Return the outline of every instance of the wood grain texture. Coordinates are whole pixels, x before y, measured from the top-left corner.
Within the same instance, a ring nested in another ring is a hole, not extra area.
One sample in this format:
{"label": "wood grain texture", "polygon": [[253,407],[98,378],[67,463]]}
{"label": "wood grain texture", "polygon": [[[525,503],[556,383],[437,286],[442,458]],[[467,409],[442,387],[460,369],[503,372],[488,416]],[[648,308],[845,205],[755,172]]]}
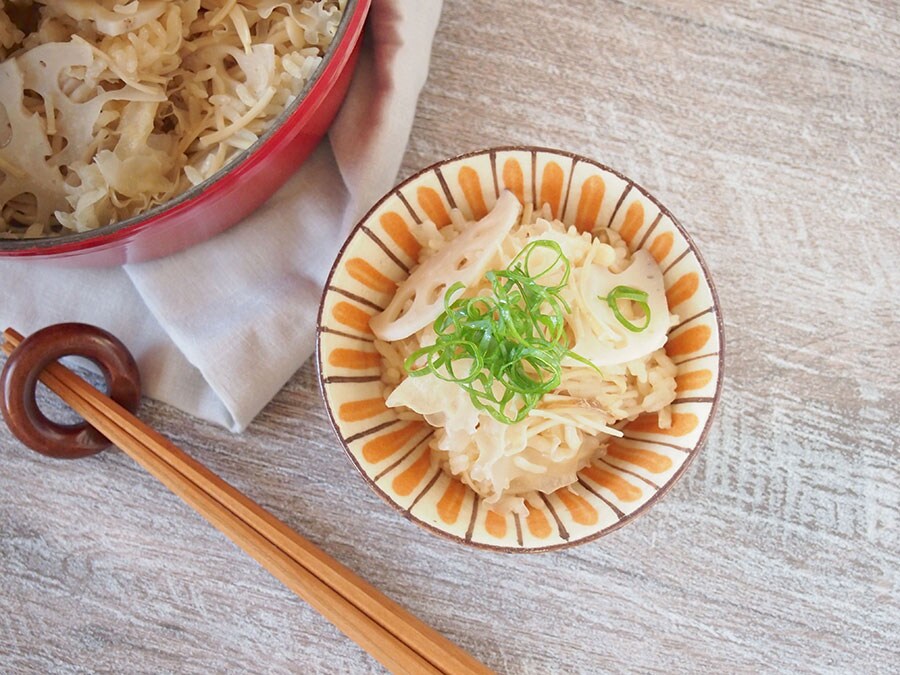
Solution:
{"label": "wood grain texture", "polygon": [[[485,17],[477,4],[447,0],[402,174],[456,153],[496,144],[537,143],[582,152],[627,173],[659,197],[695,236],[715,276],[726,320],[726,393],[708,446],[673,492],[646,516],[598,542],[560,553],[515,557],[469,550],[424,532],[395,513],[367,488],[338,447],[325,416],[310,363],[297,374],[244,435],[235,436],[148,400],[141,415],[188,451],[426,621],[501,672],[897,672],[900,627],[900,515],[898,334],[900,135],[900,20],[896,2],[662,2],[651,0],[552,3],[497,1]],[[65,464],[23,450],[4,429],[0,435],[0,672],[353,672],[379,672],[371,660],[118,452]]]}

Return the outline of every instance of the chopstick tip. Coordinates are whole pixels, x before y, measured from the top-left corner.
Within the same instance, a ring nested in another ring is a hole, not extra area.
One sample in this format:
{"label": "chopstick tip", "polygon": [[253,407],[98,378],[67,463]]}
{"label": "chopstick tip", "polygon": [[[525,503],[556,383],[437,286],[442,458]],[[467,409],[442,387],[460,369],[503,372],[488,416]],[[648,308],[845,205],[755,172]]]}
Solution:
{"label": "chopstick tip", "polygon": [[3,331],[2,335],[5,340],[15,343],[20,342],[24,339],[22,335],[12,327],[8,327]]}

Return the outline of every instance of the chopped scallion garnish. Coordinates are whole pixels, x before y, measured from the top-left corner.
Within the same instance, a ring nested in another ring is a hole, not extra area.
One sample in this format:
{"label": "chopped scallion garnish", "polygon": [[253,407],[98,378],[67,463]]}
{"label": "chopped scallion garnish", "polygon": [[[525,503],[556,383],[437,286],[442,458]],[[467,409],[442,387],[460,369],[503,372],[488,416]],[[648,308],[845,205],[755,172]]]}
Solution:
{"label": "chopped scallion garnish", "polygon": [[[651,311],[648,302],[648,293],[632,287],[626,286],[617,286],[611,291],[607,297],[598,297],[601,301],[606,301],[618,321],[628,330],[634,332],[641,332],[649,327],[651,316]],[[618,304],[620,300],[626,300],[635,302],[642,310],[644,315],[643,320],[643,325],[639,326],[633,323],[624,316],[621,311]]]}
{"label": "chopped scallion garnish", "polygon": [[[491,286],[489,293],[467,298],[451,299],[466,287],[458,282],[447,290],[444,297],[444,310],[434,322],[435,343],[417,350],[406,359],[405,368],[411,377],[431,373],[443,380],[456,383],[468,393],[473,405],[503,423],[510,424],[523,420],[546,393],[559,386],[562,377],[561,361],[569,356],[600,372],[590,361],[571,352],[564,317],[572,310],[560,294],[568,282],[571,266],[558,243],[550,240],[538,240],[527,244],[504,270],[489,271],[485,275]],[[547,250],[556,255],[541,271],[529,273],[532,257],[539,248]],[[559,275],[556,285],[544,285],[537,282],[555,272]],[[415,363],[424,358],[424,365],[417,368]],[[471,361],[465,367],[460,364],[462,360]]]}

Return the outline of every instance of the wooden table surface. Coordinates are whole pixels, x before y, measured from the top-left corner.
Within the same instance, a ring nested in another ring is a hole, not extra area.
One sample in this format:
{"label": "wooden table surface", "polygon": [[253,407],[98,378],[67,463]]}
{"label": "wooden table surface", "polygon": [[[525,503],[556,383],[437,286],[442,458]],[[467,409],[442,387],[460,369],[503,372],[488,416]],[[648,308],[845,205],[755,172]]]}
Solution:
{"label": "wooden table surface", "polygon": [[[647,515],[602,540],[559,553],[511,556],[470,550],[422,531],[385,505],[356,474],[329,428],[310,363],[298,372],[246,433],[236,436],[158,403],[146,401],[142,416],[202,461],[479,658],[500,672],[897,672],[900,667],[900,512],[898,508],[900,247],[898,141],[900,137],[900,9],[897,2],[667,2],[652,0],[553,3],[504,0],[488,4],[447,0],[402,174],[453,154],[490,145],[531,142],[581,152],[623,171],[661,198],[695,236],[716,280],[726,321],[726,376],[723,402],[706,448],[675,489]],[[0,440],[0,672],[341,672],[380,672],[373,661],[119,452],[70,463],[46,460],[24,449],[3,429]]]}

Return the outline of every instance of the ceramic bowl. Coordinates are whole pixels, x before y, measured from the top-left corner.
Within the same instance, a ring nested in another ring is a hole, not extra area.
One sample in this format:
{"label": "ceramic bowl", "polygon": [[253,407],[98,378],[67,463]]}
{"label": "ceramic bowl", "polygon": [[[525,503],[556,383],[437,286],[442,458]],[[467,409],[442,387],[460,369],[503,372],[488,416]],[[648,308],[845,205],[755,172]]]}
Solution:
{"label": "ceramic bowl", "polygon": [[[706,265],[684,228],[660,202],[634,181],[595,161],[569,153],[541,148],[503,147],[471,153],[436,164],[414,175],[381,199],[351,232],[330,273],[319,312],[317,356],[323,394],[333,426],[349,457],[374,490],[409,519],[430,530],[465,544],[506,551],[534,551],[554,549],[591,540],[613,531],[643,513],[671,489],[697,455],[710,429],[721,387],[723,352],[722,322],[717,299]],[[613,440],[606,455],[581,471],[576,484],[541,497],[541,506],[529,506],[528,516],[492,512],[477,494],[441,469],[432,459],[428,444],[432,431],[426,423],[405,421],[385,406],[379,354],[375,350],[368,320],[387,305],[397,285],[416,263],[421,244],[416,237],[419,222],[429,219],[439,226],[448,224],[450,209],[459,208],[468,220],[480,218],[493,206],[503,188],[511,190],[524,203],[548,204],[556,217],[582,231],[608,226],[618,231],[632,251],[649,250],[663,270],[669,307],[682,320],[671,329],[665,349],[679,367],[671,428],[659,429],[655,414],[641,416],[623,426],[624,438]]]}

